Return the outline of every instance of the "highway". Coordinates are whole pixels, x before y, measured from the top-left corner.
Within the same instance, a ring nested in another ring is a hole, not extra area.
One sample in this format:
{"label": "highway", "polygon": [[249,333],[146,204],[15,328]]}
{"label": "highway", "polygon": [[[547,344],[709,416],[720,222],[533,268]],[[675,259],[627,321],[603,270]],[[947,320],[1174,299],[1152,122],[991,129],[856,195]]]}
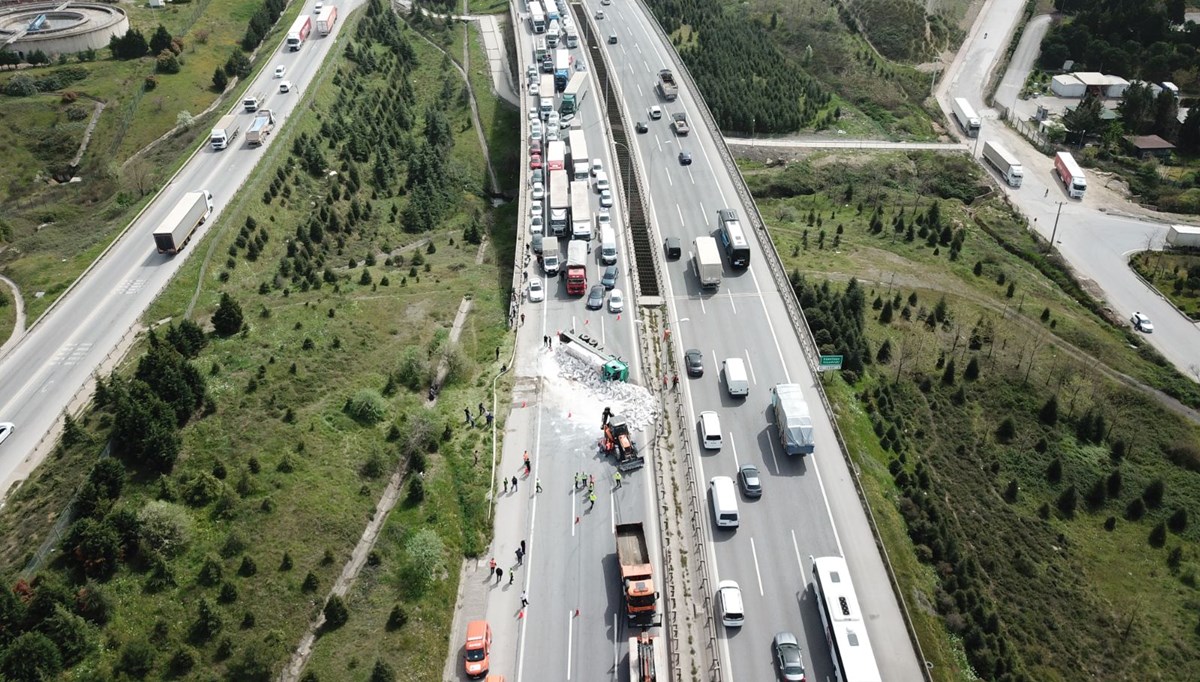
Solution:
{"label": "highway", "polygon": [[[17,430],[0,448],[0,490],[7,491],[14,482],[25,477],[52,448],[41,446],[42,437],[54,427],[81,387],[85,386],[187,259],[197,255],[197,244],[222,215],[256,165],[273,143],[273,137],[264,147],[248,148],[244,133],[254,115],[243,111],[239,100],[236,107],[244,131],[229,148],[216,152],[206,145],[193,155],[147,208],[23,339],[0,359],[0,421],[14,421]],[[264,62],[248,93],[267,92],[265,107],[276,113],[276,127],[282,126],[304,98],[307,86],[332,48],[343,23],[338,21],[332,34],[322,38],[314,29],[300,52],[289,52],[279,49]],[[204,188],[214,194],[214,212],[181,255],[174,257],[157,254],[151,234],[185,193]],[[286,78],[300,87],[287,94],[280,94],[273,73],[276,65],[286,66]],[[361,0],[346,0],[337,5],[347,15]]]}

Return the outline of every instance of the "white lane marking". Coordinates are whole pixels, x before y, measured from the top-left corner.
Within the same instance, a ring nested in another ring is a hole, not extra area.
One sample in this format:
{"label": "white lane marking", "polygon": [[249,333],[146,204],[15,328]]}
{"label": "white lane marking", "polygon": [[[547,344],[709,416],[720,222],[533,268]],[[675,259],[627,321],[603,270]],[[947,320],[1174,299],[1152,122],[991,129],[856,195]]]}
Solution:
{"label": "white lane marking", "polygon": [[744,349],[745,364],[746,364],[750,372],[751,383],[757,384],[756,378],[750,358],[750,354],[748,349]]}
{"label": "white lane marking", "polygon": [[566,672],[565,676],[567,681],[571,679],[571,666],[573,643],[573,634],[574,612],[568,609],[567,616],[568,627],[567,630],[567,639]]}
{"label": "white lane marking", "polygon": [[756,551],[756,547],[753,537],[750,541],[751,545],[752,556],[755,568],[756,578],[759,586],[760,596],[764,596],[765,595],[761,573]]}
{"label": "white lane marking", "polygon": [[680,224],[681,228],[685,223],[684,217],[682,213],[681,206],[678,204],[676,204],[677,213],[679,216]]}

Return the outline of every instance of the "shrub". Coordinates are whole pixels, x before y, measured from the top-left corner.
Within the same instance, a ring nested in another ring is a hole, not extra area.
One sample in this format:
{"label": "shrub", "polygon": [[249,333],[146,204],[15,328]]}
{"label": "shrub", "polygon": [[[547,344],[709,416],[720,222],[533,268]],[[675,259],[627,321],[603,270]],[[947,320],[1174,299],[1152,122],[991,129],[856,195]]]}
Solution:
{"label": "shrub", "polygon": [[393,607],[390,613],[385,627],[390,631],[394,631],[400,629],[406,624],[408,619],[407,615],[400,605],[398,604]]}
{"label": "shrub", "polygon": [[1153,547],[1160,548],[1165,544],[1166,536],[1166,528],[1164,523],[1160,522],[1154,526],[1148,537],[1149,544]]}
{"label": "shrub", "polygon": [[326,619],[325,623],[325,627],[329,629],[337,629],[344,625],[348,620],[348,610],[342,598],[336,594],[330,596],[324,607],[323,612]]}
{"label": "shrub", "polygon": [[186,547],[192,538],[193,526],[192,520],[186,509],[178,505],[160,500],[151,500],[138,512],[139,538],[146,547],[153,551],[162,553],[167,556],[173,556]]}
{"label": "shrub", "polygon": [[145,679],[153,669],[157,656],[155,647],[144,639],[137,639],[126,644],[121,653],[116,669],[135,679]]}
{"label": "shrub", "polygon": [[213,316],[212,321],[217,334],[226,337],[231,336],[241,330],[244,322],[242,310],[239,304],[230,297],[228,293],[223,293],[218,307]]}
{"label": "shrub", "polygon": [[387,402],[378,392],[372,389],[361,389],[347,402],[346,411],[352,418],[364,424],[372,424],[377,423],[385,418],[387,410]]}
{"label": "shrub", "polygon": [[999,442],[1005,444],[1011,443],[1015,435],[1015,425],[1011,417],[1006,417],[997,428],[996,435]]}

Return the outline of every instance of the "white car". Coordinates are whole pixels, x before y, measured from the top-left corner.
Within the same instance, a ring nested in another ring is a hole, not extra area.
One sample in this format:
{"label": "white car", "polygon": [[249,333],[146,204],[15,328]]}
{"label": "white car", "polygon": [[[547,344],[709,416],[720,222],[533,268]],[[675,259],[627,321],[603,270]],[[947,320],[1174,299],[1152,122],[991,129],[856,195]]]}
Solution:
{"label": "white car", "polygon": [[544,291],[541,279],[537,277],[532,277],[529,279],[528,290],[528,297],[531,302],[540,302],[544,300]]}
{"label": "white car", "polygon": [[288,80],[282,80],[279,86],[279,93],[287,93],[291,91],[293,84]]}
{"label": "white car", "polygon": [[318,13],[324,6],[324,2],[320,0],[314,5],[313,14]]}
{"label": "white car", "polygon": [[278,65],[275,67],[274,76],[276,78],[282,78],[284,75],[287,68],[283,65]]}
{"label": "white car", "polygon": [[531,128],[530,135],[530,140],[542,140],[543,136],[540,127],[538,128]]}
{"label": "white car", "polygon": [[595,175],[595,187],[598,192],[602,193],[606,190],[611,189],[607,175],[602,170]]}
{"label": "white car", "polygon": [[603,172],[603,164],[600,158],[596,158],[591,160],[591,175],[594,177],[598,176],[599,174]]}
{"label": "white car", "polygon": [[15,431],[15,425],[10,422],[0,422],[0,445]]}
{"label": "white car", "polygon": [[540,216],[544,214],[543,202],[540,200],[534,200],[530,202],[530,210],[531,216]]}
{"label": "white car", "polygon": [[656,105],[649,107],[648,113],[649,117],[653,120],[659,120],[662,116],[662,111],[661,106]]}
{"label": "white car", "polygon": [[547,118],[547,129],[553,129],[560,128],[560,122],[561,118],[559,112],[555,111],[551,111]]}
{"label": "white car", "polygon": [[531,198],[536,201],[542,200],[545,196],[544,187],[541,182],[534,182],[532,185]]}
{"label": "white car", "polygon": [[599,20],[603,20],[605,17],[604,11],[602,10],[598,10],[595,14],[595,19]]}
{"label": "white car", "polygon": [[605,189],[600,192],[599,203],[602,208],[610,208],[613,204],[613,199],[611,190]]}
{"label": "white car", "polygon": [[542,215],[538,214],[536,215],[532,215],[530,221],[530,227],[531,233],[538,234],[544,234],[544,220]]}
{"label": "white car", "polygon": [[609,213],[607,211],[598,213],[596,219],[599,228],[607,227],[611,227],[611,218]]}
{"label": "white car", "polygon": [[529,92],[530,96],[536,98],[540,98],[540,84],[534,81],[529,87]]}
{"label": "white car", "polygon": [[1149,317],[1139,312],[1135,312],[1133,316],[1131,317],[1130,322],[1134,329],[1148,334],[1153,333],[1154,327],[1152,322]]}
{"label": "white car", "polygon": [[623,312],[624,303],[623,302],[623,292],[619,289],[613,288],[609,295],[608,304],[609,312],[614,313],[619,313]]}

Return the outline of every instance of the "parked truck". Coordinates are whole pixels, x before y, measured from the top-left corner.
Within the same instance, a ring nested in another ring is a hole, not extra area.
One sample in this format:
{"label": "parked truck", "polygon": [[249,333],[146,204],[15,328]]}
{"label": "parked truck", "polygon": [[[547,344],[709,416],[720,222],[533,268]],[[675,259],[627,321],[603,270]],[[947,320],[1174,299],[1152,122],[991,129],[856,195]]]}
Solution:
{"label": "parked truck", "polygon": [[814,450],[814,429],[808,405],[803,396],[801,386],[797,384],[778,384],[771,389],[772,399],[772,408],[779,434],[780,443],[786,455],[805,455],[812,454]]}
{"label": "parked truck", "polygon": [[639,452],[636,444],[633,440],[625,417],[618,415],[613,415],[606,409],[599,446],[604,453],[612,456],[616,462],[617,468],[621,471],[632,471],[643,467],[645,463],[644,458]]}
{"label": "parked truck", "polygon": [[625,597],[627,616],[630,623],[643,627],[649,627],[657,622],[657,593],[655,589],[653,570],[643,522],[616,524],[616,534],[617,556],[621,572],[622,588]]}
{"label": "parked truck", "polygon": [[571,76],[563,93],[559,111],[561,115],[565,116],[573,114],[577,112],[583,94],[583,90],[587,83],[587,74],[584,72],[576,72]]}
{"label": "parked truck", "polygon": [[666,648],[662,643],[659,637],[650,635],[646,630],[629,639],[629,678],[631,682],[665,682],[670,679],[667,664]]}
{"label": "parked truck", "polygon": [[1068,194],[1072,198],[1082,198],[1087,188],[1085,176],[1081,168],[1069,152],[1058,152],[1055,156],[1055,169]]}
{"label": "parked truck", "polygon": [[570,200],[569,180],[566,171],[562,169],[560,164],[560,169],[551,171],[548,175],[550,184],[549,201],[549,225],[551,233],[556,236],[561,236],[565,233],[569,224],[569,217],[571,205]]}
{"label": "parked truck", "polygon": [[247,143],[251,146],[259,146],[265,143],[273,128],[275,121],[272,110],[266,109],[259,109],[247,131]]}
{"label": "parked truck", "polygon": [[[571,74],[571,62],[569,51],[565,48],[559,48],[555,50],[554,69],[554,82],[556,91],[563,91],[567,86],[569,78]],[[541,96],[549,96],[554,93],[546,93]]]}
{"label": "parked truck", "polygon": [[1166,239],[1167,246],[1173,249],[1196,249],[1200,248],[1200,227],[1181,225],[1172,225],[1169,229]]}
{"label": "parked truck", "polygon": [[153,233],[158,253],[162,253],[174,255],[184,248],[197,228],[207,220],[213,209],[212,195],[206,189],[187,193],[171,211],[163,222]]}
{"label": "parked truck", "polygon": [[210,143],[213,149],[219,150],[227,148],[240,132],[240,122],[236,115],[231,114],[221,118],[213,129],[210,135]]}
{"label": "parked truck", "polygon": [[952,109],[957,122],[969,138],[977,137],[981,127],[981,121],[973,108],[966,99],[961,97],[952,99]]}
{"label": "parked truck", "polygon": [[569,152],[570,161],[574,180],[581,180],[586,182],[590,173],[590,163],[584,131],[576,129],[571,129],[568,134]]}
{"label": "parked truck", "polygon": [[571,186],[571,236],[573,240],[591,241],[592,235],[591,192],[585,179],[584,181],[572,181]]}
{"label": "parked truck", "polygon": [[583,296],[587,289],[587,259],[588,243],[580,240],[571,240],[568,245],[568,254],[566,268],[567,291],[569,295]]}
{"label": "parked truck", "polygon": [[566,145],[565,141],[559,140],[552,140],[547,143],[546,164],[548,172],[552,172],[556,170],[564,170],[566,151]]}
{"label": "parked truck", "polygon": [[299,51],[310,33],[312,28],[311,14],[301,14],[293,23],[287,34],[286,41],[287,48],[291,51]]}
{"label": "parked truck", "polygon": [[666,101],[672,101],[676,100],[678,93],[678,86],[671,69],[662,69],[659,73],[658,91]]}
{"label": "parked truck", "polygon": [[695,239],[693,245],[693,266],[697,277],[702,287],[709,288],[715,288],[720,285],[723,273],[722,262],[715,238],[703,236]]}
{"label": "parked truck", "polygon": [[[607,352],[595,340],[585,336],[563,331],[559,333],[560,345],[566,353],[595,368],[601,380],[628,382],[629,369],[628,363],[617,356]],[[581,242],[571,242],[580,244],[584,246]]]}
{"label": "parked truck", "polygon": [[1023,169],[1019,160],[999,144],[989,141],[984,144],[982,156],[990,165],[994,167],[1011,187],[1017,188],[1021,186],[1023,178]]}
{"label": "parked truck", "polygon": [[265,93],[261,92],[251,94],[247,94],[242,101],[245,112],[256,112],[259,108],[261,106],[265,104]]}
{"label": "parked truck", "polygon": [[687,136],[690,131],[690,127],[687,121],[686,114],[682,112],[678,113],[672,114],[672,128],[677,136]]}
{"label": "parked truck", "polygon": [[321,36],[326,36],[331,33],[337,20],[337,7],[332,5],[327,5],[317,12],[316,20],[317,29]]}

